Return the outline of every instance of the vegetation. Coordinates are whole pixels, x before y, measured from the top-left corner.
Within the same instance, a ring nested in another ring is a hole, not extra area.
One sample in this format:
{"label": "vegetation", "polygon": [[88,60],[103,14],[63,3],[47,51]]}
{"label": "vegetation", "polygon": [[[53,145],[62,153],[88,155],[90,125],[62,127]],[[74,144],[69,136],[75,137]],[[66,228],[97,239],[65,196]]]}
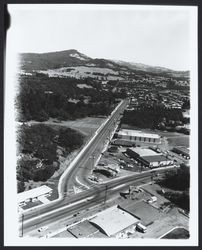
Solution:
{"label": "vegetation", "polygon": [[129,125],[136,126],[141,128],[162,129],[170,128],[170,130],[175,130],[175,126],[182,124],[184,121],[183,114],[182,116],[182,111],[178,109],[168,109],[161,106],[155,106],[153,107],[142,107],[139,109],[131,111],[125,111],[121,123],[124,123]]}
{"label": "vegetation", "polygon": [[49,179],[59,167],[57,151],[58,147],[62,147],[65,155],[80,147],[83,142],[83,136],[75,131],[69,128],[65,129],[55,130],[45,125],[40,124],[31,126],[24,125],[19,129],[18,134],[18,154],[20,157],[17,163],[17,170],[18,190],[19,192],[23,191],[25,187],[23,183],[29,180],[40,181],[45,181]]}
{"label": "vegetation", "polygon": [[189,196],[190,178],[190,174],[189,167],[183,164],[181,164],[180,168],[175,171],[175,170],[167,172],[162,180],[159,180],[158,183],[159,184],[164,187],[170,189],[170,191],[165,192],[164,195],[169,200],[176,205],[188,211],[189,211]]}
{"label": "vegetation", "polygon": [[[88,79],[83,80],[79,79],[49,77],[43,74],[38,74],[38,73],[32,76],[21,76],[19,79],[20,85],[20,89],[16,99],[16,107],[18,111],[18,121],[27,121],[31,120],[44,121],[49,119],[49,117],[56,118],[63,120],[80,118],[88,116],[103,115],[109,115],[116,103],[117,94],[110,91],[108,92],[102,90],[102,86],[95,83],[95,81]],[[77,84],[86,84],[92,86],[92,88],[81,88],[77,87]],[[72,102],[71,99],[77,100]]]}

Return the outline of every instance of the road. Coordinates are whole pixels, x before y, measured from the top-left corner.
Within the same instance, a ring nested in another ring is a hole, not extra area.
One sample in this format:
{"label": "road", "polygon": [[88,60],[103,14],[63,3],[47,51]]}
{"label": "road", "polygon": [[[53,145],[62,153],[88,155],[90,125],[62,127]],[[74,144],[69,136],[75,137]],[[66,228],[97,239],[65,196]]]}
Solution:
{"label": "road", "polygon": [[[60,220],[81,211],[81,210],[85,210],[94,206],[95,205],[104,203],[106,196],[108,200],[115,194],[121,190],[125,188],[131,184],[139,184],[143,181],[151,181],[151,173],[142,173],[144,174],[139,174],[135,176],[125,177],[120,179],[116,179],[106,185],[95,186],[95,187],[81,193],[75,195],[70,199],[66,198],[59,204],[53,209],[46,209],[46,211],[41,212],[37,211],[34,218],[32,214],[24,214],[23,231],[25,235],[30,233],[28,232],[35,230],[40,227]],[[21,223],[23,218],[19,217],[20,226],[19,230],[22,231]]]}
{"label": "road", "polygon": [[88,144],[82,152],[82,153],[71,167],[69,167],[69,171],[67,168],[67,174],[65,173],[64,177],[62,177],[59,183],[58,192],[63,196],[68,193],[68,191],[78,184],[77,180],[76,182],[76,177],[79,177],[80,181],[86,186],[87,186],[91,183],[89,181],[86,177],[91,171],[94,163],[101,153],[102,149],[103,149],[104,145],[117,124],[117,120],[119,119],[122,112],[126,107],[128,103],[128,100],[123,100],[118,107],[112,114],[106,123],[101,128],[91,141]]}
{"label": "road", "polygon": [[[125,176],[117,179],[113,179],[113,180],[106,184],[102,184],[98,186],[91,187],[91,188],[81,193],[79,193],[71,197],[65,197],[61,200],[51,204],[51,209],[50,206],[45,206],[42,210],[37,209],[23,214],[23,229],[24,233],[27,234],[32,231],[42,226],[47,225],[51,223],[56,222],[61,219],[67,218],[67,217],[76,213],[82,210],[85,210],[92,207],[96,204],[102,204],[104,201],[106,193],[107,191],[107,199],[110,199],[114,194],[118,192],[122,189],[126,188],[126,186],[133,184],[139,185],[143,181],[150,181],[152,174],[152,169],[151,172],[146,172],[138,174],[134,174],[130,176]],[[21,226],[22,224],[22,218],[20,215],[19,219],[20,231],[22,230]],[[158,170],[158,172],[163,173],[168,170],[165,167],[164,169]]]}
{"label": "road", "polygon": [[[75,184],[78,173],[79,171],[80,175],[78,176],[85,176],[89,169],[89,165],[90,165],[89,161],[91,156],[94,154],[95,160],[99,155],[107,138],[109,138],[110,134],[116,125],[117,121],[120,117],[120,115],[128,104],[128,100],[123,100],[114,111],[106,122],[99,130],[92,139],[82,151],[75,160],[71,166],[67,170],[63,175],[59,183],[58,189],[60,196],[60,198],[42,207],[37,208],[37,207],[30,211],[24,212],[24,221],[30,218],[33,218],[39,214],[47,213],[48,211],[56,209],[76,201],[80,199],[84,196],[84,198],[88,197],[92,191],[94,194],[95,187],[91,189],[89,194],[88,192],[86,197],[83,193],[72,198],[66,196],[69,189]],[[89,185],[89,182],[84,178],[81,180],[84,181]],[[34,219],[33,222],[34,224]]]}

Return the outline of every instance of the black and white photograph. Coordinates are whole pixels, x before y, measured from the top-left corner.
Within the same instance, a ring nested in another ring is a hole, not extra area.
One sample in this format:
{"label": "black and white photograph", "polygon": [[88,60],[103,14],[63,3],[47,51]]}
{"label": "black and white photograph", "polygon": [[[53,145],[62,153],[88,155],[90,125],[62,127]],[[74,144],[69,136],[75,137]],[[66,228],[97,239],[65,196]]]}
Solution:
{"label": "black and white photograph", "polygon": [[198,246],[198,119],[197,6],[93,4],[8,4],[8,13],[10,17],[10,26],[7,32],[6,50],[4,158],[4,240],[6,246],[104,246]]}

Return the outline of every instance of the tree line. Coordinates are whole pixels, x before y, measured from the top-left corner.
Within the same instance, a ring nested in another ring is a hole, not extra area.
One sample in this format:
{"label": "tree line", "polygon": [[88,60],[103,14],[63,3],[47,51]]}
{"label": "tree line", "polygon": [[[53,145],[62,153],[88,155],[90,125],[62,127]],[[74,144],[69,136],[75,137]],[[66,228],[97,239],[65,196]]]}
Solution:
{"label": "tree line", "polygon": [[[38,74],[33,76],[21,76],[19,79],[19,91],[16,97],[16,107],[18,115],[18,121],[27,121],[31,120],[44,121],[49,119],[49,117],[56,118],[63,120],[80,118],[88,116],[105,115],[109,115],[116,103],[117,94],[110,91],[104,91],[100,85],[90,79],[81,79],[63,78],[49,77],[42,74]],[[92,86],[92,88],[81,88],[77,87],[77,84],[84,84],[84,83]],[[76,102],[70,101],[70,98],[76,100]]]}
{"label": "tree line", "polygon": [[64,155],[70,154],[73,150],[80,148],[83,143],[83,136],[76,131],[69,128],[54,129],[46,125],[40,124],[38,125],[33,125],[31,126],[23,125],[19,128],[18,133],[17,141],[18,145],[18,154],[20,157],[17,162],[17,169],[18,191],[20,192],[24,190],[24,182],[29,180],[40,181],[45,181],[49,179],[59,167],[58,156],[57,151],[58,147],[62,148]]}

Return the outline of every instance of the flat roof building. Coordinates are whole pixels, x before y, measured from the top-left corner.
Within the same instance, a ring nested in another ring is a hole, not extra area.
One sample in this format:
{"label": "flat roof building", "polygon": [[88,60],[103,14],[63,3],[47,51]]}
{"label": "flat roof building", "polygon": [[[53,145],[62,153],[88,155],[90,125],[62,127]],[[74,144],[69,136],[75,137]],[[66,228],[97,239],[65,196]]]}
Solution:
{"label": "flat roof building", "polygon": [[154,143],[160,143],[160,136],[157,134],[144,133],[144,132],[136,130],[126,129],[121,129],[117,134],[118,139],[128,140],[131,141],[137,142]]}
{"label": "flat roof building", "polygon": [[160,154],[151,149],[148,148],[134,147],[129,149],[128,148],[127,152],[131,152],[131,151],[137,155],[137,156],[141,156],[141,157],[145,156],[160,155]]}
{"label": "flat roof building", "polygon": [[152,206],[144,201],[140,201],[134,204],[134,202],[127,203],[119,205],[120,208],[134,216],[139,217],[141,222],[146,226],[150,224],[152,222],[158,219],[159,217],[159,213],[158,209]]}
{"label": "flat roof building", "polygon": [[96,234],[99,230],[95,227],[87,220],[83,221],[77,224],[72,227],[68,228],[67,231],[69,231],[74,237],[79,238],[87,238],[91,236],[92,235]]}
{"label": "flat roof building", "polygon": [[158,153],[150,149],[137,147],[135,148],[128,148],[126,152],[127,152],[128,155],[135,159],[140,163],[146,167],[152,168],[164,166],[171,165],[173,164],[173,161],[169,159],[160,153]]}
{"label": "flat roof building", "polygon": [[114,206],[110,208],[105,210],[104,211],[99,213],[94,217],[90,219],[90,222],[94,224],[96,226],[107,235],[110,237],[115,235],[120,232],[139,222],[139,218],[136,217],[121,209],[116,206]]}
{"label": "flat roof building", "polygon": [[18,205],[22,204],[23,203],[29,202],[30,200],[35,199],[41,196],[46,196],[51,194],[52,193],[52,189],[49,187],[45,185],[38,187],[30,190],[19,193],[18,192],[17,199]]}
{"label": "flat roof building", "polygon": [[173,150],[173,152],[175,152],[179,154],[183,154],[181,155],[188,157],[190,156],[190,152],[188,148],[181,146],[177,146],[179,147],[174,147]]}

